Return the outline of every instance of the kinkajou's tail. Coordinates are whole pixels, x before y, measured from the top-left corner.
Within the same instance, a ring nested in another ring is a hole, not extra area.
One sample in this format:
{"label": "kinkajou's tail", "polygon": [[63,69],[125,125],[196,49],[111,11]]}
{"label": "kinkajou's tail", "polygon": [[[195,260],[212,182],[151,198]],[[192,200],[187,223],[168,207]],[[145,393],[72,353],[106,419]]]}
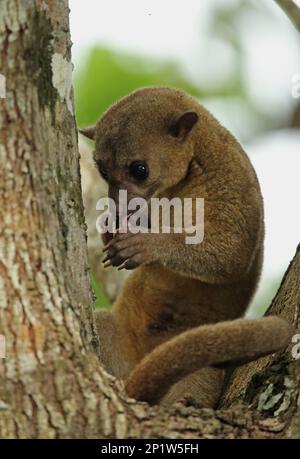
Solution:
{"label": "kinkajou's tail", "polygon": [[158,346],[139,363],[127,378],[126,389],[128,395],[138,400],[154,404],[160,400],[171,386],[188,374],[201,368],[220,364],[233,363],[244,363],[265,355],[275,352],[288,345],[293,332],[293,327],[281,318],[272,316],[253,320],[242,319],[201,326],[183,333]]}

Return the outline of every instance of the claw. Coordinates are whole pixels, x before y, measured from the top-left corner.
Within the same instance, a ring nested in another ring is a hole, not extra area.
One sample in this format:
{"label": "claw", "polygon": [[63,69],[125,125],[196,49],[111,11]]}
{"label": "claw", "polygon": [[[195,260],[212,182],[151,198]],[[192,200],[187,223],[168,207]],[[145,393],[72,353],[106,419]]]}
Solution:
{"label": "claw", "polygon": [[125,269],[126,265],[126,260],[122,265],[117,268],[118,270],[119,271]]}

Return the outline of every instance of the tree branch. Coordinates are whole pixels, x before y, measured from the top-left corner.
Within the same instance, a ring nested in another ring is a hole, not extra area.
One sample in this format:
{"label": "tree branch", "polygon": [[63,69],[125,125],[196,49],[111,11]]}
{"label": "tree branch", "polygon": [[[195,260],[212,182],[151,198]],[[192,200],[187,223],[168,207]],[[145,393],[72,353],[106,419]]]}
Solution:
{"label": "tree branch", "polygon": [[278,5],[286,14],[293,23],[298,31],[300,32],[300,9],[296,3],[292,0],[275,0]]}

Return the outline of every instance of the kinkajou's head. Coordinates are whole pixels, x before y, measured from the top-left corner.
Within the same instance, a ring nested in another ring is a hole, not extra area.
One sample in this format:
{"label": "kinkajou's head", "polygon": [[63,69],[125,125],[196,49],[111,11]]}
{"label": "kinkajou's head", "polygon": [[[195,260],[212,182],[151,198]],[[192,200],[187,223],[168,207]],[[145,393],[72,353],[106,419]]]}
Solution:
{"label": "kinkajou's head", "polygon": [[117,201],[119,189],[127,190],[128,198],[141,197],[147,200],[156,194],[177,184],[185,177],[193,154],[193,132],[198,119],[198,104],[189,96],[180,91],[167,88],[143,88],[122,99],[111,107],[93,127],[80,130],[82,134],[95,141],[94,159],[101,175],[108,183],[110,197]]}

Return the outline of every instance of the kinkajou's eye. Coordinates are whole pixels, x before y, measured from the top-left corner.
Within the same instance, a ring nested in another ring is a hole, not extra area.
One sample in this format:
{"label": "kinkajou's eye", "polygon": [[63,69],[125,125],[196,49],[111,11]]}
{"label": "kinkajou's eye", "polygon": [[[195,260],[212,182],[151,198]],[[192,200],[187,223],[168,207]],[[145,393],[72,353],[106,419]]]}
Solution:
{"label": "kinkajou's eye", "polygon": [[146,163],[142,161],[135,161],[131,163],[129,167],[129,172],[132,177],[137,180],[140,181],[146,180],[149,174],[148,167]]}
{"label": "kinkajou's eye", "polygon": [[99,171],[104,180],[108,180],[108,174],[106,168],[103,163],[102,161],[97,161],[96,163]]}

